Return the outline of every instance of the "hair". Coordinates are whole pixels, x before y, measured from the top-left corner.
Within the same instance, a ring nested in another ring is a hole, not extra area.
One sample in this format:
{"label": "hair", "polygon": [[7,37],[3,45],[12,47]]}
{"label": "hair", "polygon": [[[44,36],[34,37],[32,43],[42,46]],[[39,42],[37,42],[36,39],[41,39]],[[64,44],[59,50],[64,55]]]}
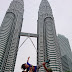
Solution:
{"label": "hair", "polygon": [[52,69],[50,68],[46,69],[49,71],[47,72],[52,72]]}
{"label": "hair", "polygon": [[[21,68],[25,70],[26,68],[25,69],[25,64],[22,64]],[[24,72],[23,70],[22,72]]]}
{"label": "hair", "polygon": [[22,72],[24,72],[23,70]]}

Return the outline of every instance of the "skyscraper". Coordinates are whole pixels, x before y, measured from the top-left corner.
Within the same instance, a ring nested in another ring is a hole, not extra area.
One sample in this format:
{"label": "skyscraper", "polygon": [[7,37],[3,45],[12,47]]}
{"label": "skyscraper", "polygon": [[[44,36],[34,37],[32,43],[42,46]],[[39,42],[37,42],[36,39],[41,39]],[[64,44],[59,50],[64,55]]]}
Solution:
{"label": "skyscraper", "polygon": [[24,5],[23,0],[13,0],[11,3],[9,8],[6,13],[3,21],[1,25],[0,32],[0,72],[13,72],[14,70],[15,63],[16,59],[17,51],[18,51],[18,47],[20,35],[22,24],[23,19]]}
{"label": "skyscraper", "polygon": [[[50,59],[50,63],[51,64],[47,65],[48,68],[48,65],[51,69],[52,67],[53,72],[62,72],[62,68],[60,55],[59,48],[60,50],[57,38],[56,33],[55,27],[54,20],[52,13],[52,9],[51,9],[50,5],[47,0],[42,0],[39,8],[38,17],[38,27],[37,25],[38,29],[37,28],[38,32],[37,30],[38,37],[37,42],[38,43],[37,50],[38,51],[37,54],[37,64],[39,64],[43,62],[48,59]],[[42,66],[39,70],[39,72],[44,72],[44,68]]]}
{"label": "skyscraper", "polygon": [[69,42],[67,38],[65,36],[58,34],[58,40],[60,47],[61,56],[62,66],[63,71],[72,71],[72,54]]}

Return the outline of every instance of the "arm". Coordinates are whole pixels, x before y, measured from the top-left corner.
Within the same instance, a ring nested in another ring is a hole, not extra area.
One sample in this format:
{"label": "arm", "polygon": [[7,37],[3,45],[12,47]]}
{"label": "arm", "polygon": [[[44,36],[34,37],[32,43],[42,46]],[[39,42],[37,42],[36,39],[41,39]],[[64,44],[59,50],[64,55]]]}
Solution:
{"label": "arm", "polygon": [[31,64],[29,64],[29,58],[31,57],[28,57],[27,64],[30,66],[34,66]]}
{"label": "arm", "polygon": [[44,63],[37,65],[37,69],[38,69],[44,65],[45,63],[46,65],[46,62],[42,62]]}
{"label": "arm", "polygon": [[48,70],[44,64],[45,71],[46,70],[47,71]]}
{"label": "arm", "polygon": [[29,56],[27,62],[29,62],[29,58],[30,58]]}
{"label": "arm", "polygon": [[45,65],[47,63],[43,63],[43,67],[44,67],[46,71],[48,70]]}

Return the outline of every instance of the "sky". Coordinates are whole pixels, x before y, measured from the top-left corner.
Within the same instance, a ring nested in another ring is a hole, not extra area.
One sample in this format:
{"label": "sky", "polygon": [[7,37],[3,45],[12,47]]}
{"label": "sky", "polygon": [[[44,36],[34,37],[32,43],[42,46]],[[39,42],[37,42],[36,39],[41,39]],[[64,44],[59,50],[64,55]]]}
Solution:
{"label": "sky", "polygon": [[[56,30],[56,32],[57,34],[61,34],[68,38],[70,45],[72,51],[72,0],[48,0],[51,6],[53,13],[54,19]],[[22,32],[30,33],[34,33],[37,34],[37,25],[38,13],[39,7],[41,0],[24,0],[24,14],[23,19],[24,17],[22,28]],[[27,62],[27,59],[30,55],[30,59],[29,62],[34,65],[36,65],[37,61],[36,63],[36,56],[37,58],[36,52],[37,54],[36,50],[32,44],[30,40],[31,39],[27,39],[27,41],[23,44],[21,48],[19,48],[17,58],[14,72],[20,72],[22,71],[20,67],[22,66],[20,65]],[[12,0],[0,0],[0,26],[2,22],[6,12]],[[27,37],[20,37],[19,47],[21,45],[22,43]],[[31,38],[36,48],[37,48],[37,39],[35,38]]]}

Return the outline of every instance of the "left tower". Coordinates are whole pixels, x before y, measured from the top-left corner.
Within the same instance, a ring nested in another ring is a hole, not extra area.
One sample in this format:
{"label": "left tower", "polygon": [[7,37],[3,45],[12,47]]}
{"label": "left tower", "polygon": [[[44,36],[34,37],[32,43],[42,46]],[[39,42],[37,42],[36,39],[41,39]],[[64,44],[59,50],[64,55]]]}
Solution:
{"label": "left tower", "polygon": [[0,28],[0,72],[14,72],[14,68],[17,54],[19,42],[21,29],[23,20],[24,6],[24,4],[23,0],[13,0],[10,5],[9,8],[6,13]]}

